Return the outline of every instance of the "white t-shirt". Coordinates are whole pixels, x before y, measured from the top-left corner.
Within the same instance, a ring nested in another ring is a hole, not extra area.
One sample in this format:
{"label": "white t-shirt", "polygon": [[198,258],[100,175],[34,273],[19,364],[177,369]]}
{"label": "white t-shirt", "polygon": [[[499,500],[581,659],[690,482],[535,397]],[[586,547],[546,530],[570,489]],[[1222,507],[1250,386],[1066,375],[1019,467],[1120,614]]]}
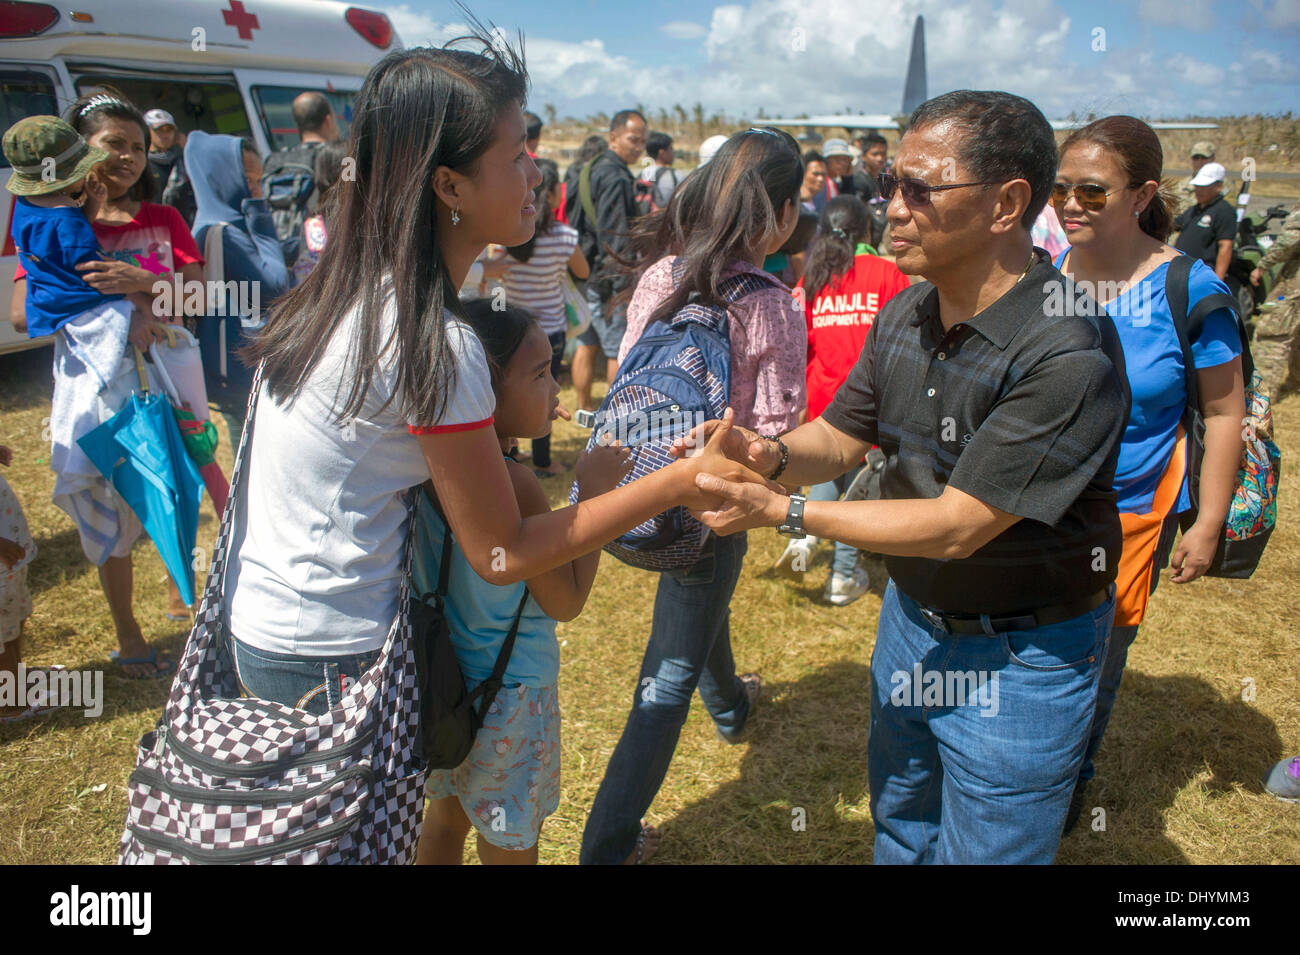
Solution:
{"label": "white t-shirt", "polygon": [[[446,329],[456,377],[440,419],[433,427],[416,427],[401,416],[399,400],[378,411],[394,388],[397,374],[393,347],[381,359],[358,420],[346,425],[335,420],[348,392],[339,385],[357,309],[343,317],[321,362],[293,404],[277,405],[262,388],[257,405],[243,494],[237,504],[225,592],[229,630],[239,641],[267,651],[305,656],[332,656],[370,652],[381,647],[396,615],[407,526],[404,492],[428,479],[428,468],[414,433],[470,430],[491,425],[495,405],[485,353],[472,329],[448,315]],[[393,327],[396,312],[390,307],[384,313],[385,332]]]}
{"label": "white t-shirt", "polygon": [[560,283],[578,241],[578,232],[566,224],[554,222],[548,231],[536,236],[532,254],[527,262],[522,262],[507,253],[506,260],[508,268],[503,281],[508,301],[532,312],[547,335],[565,331],[566,323],[563,294]]}

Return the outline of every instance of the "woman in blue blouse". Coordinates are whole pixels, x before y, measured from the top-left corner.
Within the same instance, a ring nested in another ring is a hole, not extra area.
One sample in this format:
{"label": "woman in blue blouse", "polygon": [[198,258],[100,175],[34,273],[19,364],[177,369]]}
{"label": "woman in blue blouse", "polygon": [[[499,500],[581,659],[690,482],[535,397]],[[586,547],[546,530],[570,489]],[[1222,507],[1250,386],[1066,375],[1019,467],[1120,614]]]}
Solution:
{"label": "woman in blue blouse", "polygon": [[[1060,166],[1051,201],[1071,244],[1055,263],[1111,315],[1123,346],[1133,401],[1114,479],[1124,532],[1115,621],[1108,646],[1090,738],[1065,830],[1074,824],[1117,693],[1126,659],[1168,551],[1178,514],[1190,508],[1181,422],[1186,400],[1185,363],[1164,290],[1170,263],[1181,254],[1165,242],[1172,228],[1173,197],[1159,187],[1164,157],[1157,137],[1150,127],[1134,117],[1111,115],[1076,131],[1062,144]],[[1210,313],[1192,350],[1206,429],[1198,517],[1173,550],[1171,581],[1185,584],[1202,575],[1213,559],[1229,507],[1243,445],[1241,430],[1245,409],[1239,334],[1235,314],[1224,308]],[[1200,261],[1193,262],[1188,280],[1188,310],[1208,295],[1228,288]]]}

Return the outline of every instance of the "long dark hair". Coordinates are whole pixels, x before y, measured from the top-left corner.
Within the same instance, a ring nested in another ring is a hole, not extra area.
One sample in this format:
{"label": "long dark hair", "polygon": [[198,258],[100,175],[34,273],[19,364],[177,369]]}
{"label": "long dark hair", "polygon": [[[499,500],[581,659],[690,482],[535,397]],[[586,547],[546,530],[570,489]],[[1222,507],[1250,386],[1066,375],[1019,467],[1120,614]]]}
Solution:
{"label": "long dark hair", "polygon": [[[150,141],[150,131],[140,110],[115,88],[105,85],[94,93],[82,96],[69,107],[64,120],[87,140],[104,126],[107,118],[136,123],[141,129],[147,154]],[[127,192],[127,197],[134,201],[154,201],[157,188],[150,164],[146,161],[141,175]]]}
{"label": "long dark hair", "polygon": [[522,308],[508,305],[504,308],[496,308],[492,299],[482,298],[465,303],[465,320],[472,328],[483,346],[489,365],[490,378],[494,393],[499,394],[504,381],[505,370],[532,327],[538,324],[534,314]]}
{"label": "long dark hair", "polygon": [[870,220],[866,204],[854,195],[842,195],[828,200],[822,212],[819,231],[809,247],[804,279],[805,297],[812,302],[826,285],[845,274],[852,267],[857,243],[869,240]]}
{"label": "long dark hair", "polygon": [[[455,382],[444,330],[444,310],[463,316],[458,291],[437,246],[436,198],[431,185],[436,168],[446,166],[471,177],[492,140],[501,110],[524,103],[529,82],[522,53],[489,36],[480,23],[471,22],[472,33],[441,48],[412,48],[389,53],[371,69],[355,102],[347,153],[356,160],[355,177],[341,178],[332,189],[330,238],[316,267],[302,284],[278,301],[269,321],[247,351],[246,362],[265,361],[264,375],[270,395],[279,402],[295,398],[321,360],[341,317],[353,306],[361,311],[350,340],[340,420],[359,414],[381,356],[391,344],[395,349],[400,414],[411,420],[435,423]],[[381,317],[386,304],[396,312],[395,331],[383,341]],[[464,41],[474,46],[473,50],[451,48]]]}
{"label": "long dark hair", "polygon": [[1139,226],[1145,233],[1164,243],[1172,231],[1177,200],[1168,183],[1162,179],[1163,165],[1162,147],[1156,133],[1148,124],[1132,116],[1116,115],[1099,119],[1071,133],[1062,144],[1059,151],[1062,158],[1073,145],[1092,143],[1114,154],[1128,178],[1127,186],[1134,188],[1153,180],[1160,185],[1156,194],[1143,210],[1138,219]]}
{"label": "long dark hair", "polygon": [[508,253],[520,262],[526,262],[531,259],[537,237],[549,232],[555,220],[555,214],[549,203],[549,193],[559,185],[559,171],[556,163],[546,159],[537,159],[536,164],[542,177],[541,181],[534,191],[536,212],[535,229],[532,237],[525,243],[507,248]]}
{"label": "long dark hair", "polygon": [[701,304],[724,305],[719,285],[729,264],[756,256],[759,244],[776,230],[776,213],[788,202],[798,203],[804,168],[795,139],[782,131],[767,128],[734,134],[719,149],[711,161],[688,176],[664,209],[647,217],[631,231],[632,246],[642,257],[633,271],[637,278],[658,259],[668,255],[679,256],[683,274],[674,291],[657,307],[648,322],[667,317],[685,305],[693,293],[698,293]]}

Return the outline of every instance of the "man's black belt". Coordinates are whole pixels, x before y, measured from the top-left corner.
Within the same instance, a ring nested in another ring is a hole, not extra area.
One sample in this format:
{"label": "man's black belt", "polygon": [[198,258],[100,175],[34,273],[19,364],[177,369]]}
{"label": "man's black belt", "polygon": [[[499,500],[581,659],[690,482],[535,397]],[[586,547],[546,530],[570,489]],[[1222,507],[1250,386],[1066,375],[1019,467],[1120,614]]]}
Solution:
{"label": "man's black belt", "polygon": [[[1048,606],[1018,613],[993,615],[988,615],[991,628],[995,633],[1033,629],[1067,621],[1096,609],[1110,597],[1110,586],[1073,602]],[[951,634],[970,635],[987,635],[982,620],[982,614],[953,614],[921,606],[918,610],[932,625]]]}

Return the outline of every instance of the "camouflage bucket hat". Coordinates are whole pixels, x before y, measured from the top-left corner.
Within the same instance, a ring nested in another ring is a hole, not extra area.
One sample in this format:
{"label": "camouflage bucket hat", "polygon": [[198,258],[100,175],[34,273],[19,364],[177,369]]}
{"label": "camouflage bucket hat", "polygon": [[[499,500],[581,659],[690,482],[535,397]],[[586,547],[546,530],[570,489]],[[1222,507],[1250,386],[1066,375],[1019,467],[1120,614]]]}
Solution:
{"label": "camouflage bucket hat", "polygon": [[12,126],[3,135],[3,155],[14,170],[5,187],[15,195],[42,195],[57,192],[81,179],[97,164],[109,157],[106,151],[92,146],[67,123],[55,116],[42,115],[24,118]]}

